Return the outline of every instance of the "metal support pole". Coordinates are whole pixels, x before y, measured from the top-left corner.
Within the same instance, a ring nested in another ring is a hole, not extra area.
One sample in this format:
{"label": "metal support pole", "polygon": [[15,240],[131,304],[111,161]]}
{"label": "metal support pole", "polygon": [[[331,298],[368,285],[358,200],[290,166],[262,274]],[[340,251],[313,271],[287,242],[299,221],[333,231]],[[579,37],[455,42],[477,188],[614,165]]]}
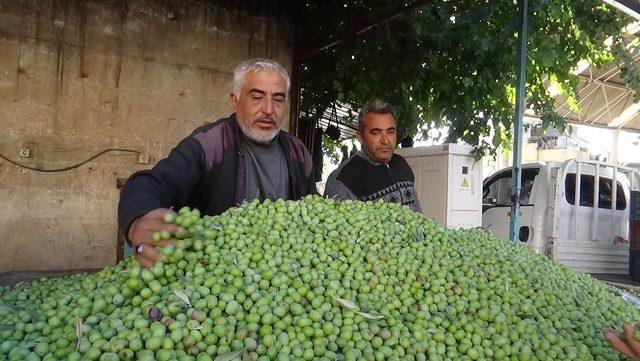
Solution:
{"label": "metal support pole", "polygon": [[591,240],[596,242],[597,238],[598,218],[599,201],[599,197],[600,189],[599,191],[600,181],[600,163],[596,163],[595,166],[594,191],[593,200],[592,216],[591,233]]}
{"label": "metal support pole", "polygon": [[516,109],[514,123],[513,165],[512,172],[511,206],[510,227],[510,240],[515,243],[519,240],[520,220],[520,212],[519,195],[521,186],[522,162],[522,143],[523,121],[523,114],[525,103],[526,63],[526,56],[527,52],[526,48],[527,40],[527,12],[528,4],[527,0],[519,0],[518,3],[519,14],[518,18],[520,27],[519,30],[519,45],[518,49],[519,69],[517,76],[516,103]]}
{"label": "metal support pole", "polygon": [[578,160],[575,164],[576,164],[575,184],[574,193],[574,214],[573,235],[573,239],[577,240],[580,239],[578,232],[579,232],[580,206],[582,201],[581,197],[582,189],[582,162]]}

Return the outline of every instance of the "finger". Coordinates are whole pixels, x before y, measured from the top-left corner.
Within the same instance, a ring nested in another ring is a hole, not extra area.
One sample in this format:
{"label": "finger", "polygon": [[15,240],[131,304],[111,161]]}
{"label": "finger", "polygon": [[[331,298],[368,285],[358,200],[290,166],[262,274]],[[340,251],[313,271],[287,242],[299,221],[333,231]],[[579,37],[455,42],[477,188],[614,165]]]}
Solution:
{"label": "finger", "polygon": [[153,247],[163,247],[167,245],[174,245],[174,244],[176,240],[175,238],[169,238],[171,239],[158,241],[156,243],[155,240],[152,244]]}
{"label": "finger", "polygon": [[131,239],[132,243],[141,244],[143,243],[153,245],[155,244],[154,237],[155,234],[164,230],[168,231],[173,236],[177,228],[175,225],[165,223],[161,220],[146,220],[140,223],[139,227],[135,230],[134,238]]}
{"label": "finger", "polygon": [[144,219],[142,223],[139,226],[140,230],[143,231],[158,232],[163,230],[167,230],[173,233],[178,227],[174,224],[170,223],[166,223],[163,219],[158,219],[155,218],[151,219]]}
{"label": "finger", "polygon": [[172,214],[170,215],[176,216],[178,213],[172,209],[166,209],[165,213],[164,213],[163,217],[167,214]]}
{"label": "finger", "polygon": [[633,350],[634,354],[636,357],[640,356],[640,342],[636,341],[633,336],[633,326],[629,324],[625,324],[622,326],[625,337],[625,340],[628,346]]}
{"label": "finger", "polygon": [[163,219],[164,217],[167,213],[176,214],[173,210],[166,208],[158,208],[151,211],[150,211],[143,216],[145,218],[154,218]]}
{"label": "finger", "polygon": [[159,232],[166,230],[172,234],[176,234],[175,233],[178,227],[176,225],[169,223],[165,223],[164,220],[158,219],[159,220],[153,219],[155,220],[146,220],[144,224],[141,225],[140,232],[139,234],[144,234],[145,238],[151,239],[154,233]]}
{"label": "finger", "polygon": [[604,336],[614,348],[628,357],[635,359],[636,357],[634,353],[630,347],[618,337],[617,333],[613,330],[605,330],[603,333]]}
{"label": "finger", "polygon": [[150,260],[139,254],[136,254],[135,258],[140,265],[141,267],[148,268],[152,266],[153,266],[154,262]]}
{"label": "finger", "polygon": [[157,220],[161,222],[163,224],[173,224],[164,220],[167,219],[167,215],[172,215],[171,219],[176,219],[174,218],[178,215],[177,214],[174,210],[164,208],[160,208],[149,212],[142,217],[146,220]]}
{"label": "finger", "polygon": [[174,224],[170,223],[163,223],[162,226],[162,230],[166,230],[170,232],[172,234],[174,234],[178,227]]}
{"label": "finger", "polygon": [[154,249],[153,245],[146,243],[141,252],[137,253],[141,256],[149,260],[153,263],[154,263],[159,260],[160,260],[161,254],[157,251]]}

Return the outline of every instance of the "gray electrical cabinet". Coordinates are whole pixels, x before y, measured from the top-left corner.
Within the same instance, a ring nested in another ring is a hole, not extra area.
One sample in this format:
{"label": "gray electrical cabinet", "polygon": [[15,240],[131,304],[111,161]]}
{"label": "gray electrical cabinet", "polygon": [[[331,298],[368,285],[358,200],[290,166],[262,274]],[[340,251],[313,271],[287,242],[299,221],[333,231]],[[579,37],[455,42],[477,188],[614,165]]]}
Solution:
{"label": "gray electrical cabinet", "polygon": [[482,161],[476,162],[471,154],[472,146],[457,144],[443,144],[439,145],[397,149],[396,153],[404,157],[414,172],[416,189],[422,208],[423,214],[450,228],[469,228],[480,227],[482,223]]}

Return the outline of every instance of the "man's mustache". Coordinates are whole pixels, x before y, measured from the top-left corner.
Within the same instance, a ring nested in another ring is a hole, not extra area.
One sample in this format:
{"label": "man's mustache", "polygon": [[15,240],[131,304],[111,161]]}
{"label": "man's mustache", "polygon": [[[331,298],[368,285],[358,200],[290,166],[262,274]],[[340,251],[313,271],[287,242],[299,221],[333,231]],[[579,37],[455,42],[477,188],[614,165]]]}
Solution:
{"label": "man's mustache", "polygon": [[264,116],[257,118],[253,121],[256,122],[270,122],[274,124],[277,124],[277,122],[275,118],[270,116]]}

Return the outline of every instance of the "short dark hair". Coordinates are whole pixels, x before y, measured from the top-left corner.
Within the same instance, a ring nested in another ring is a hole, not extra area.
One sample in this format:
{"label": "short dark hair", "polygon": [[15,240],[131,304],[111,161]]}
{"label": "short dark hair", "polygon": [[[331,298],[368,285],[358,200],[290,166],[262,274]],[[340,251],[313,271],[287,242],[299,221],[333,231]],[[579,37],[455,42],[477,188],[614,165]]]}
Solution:
{"label": "short dark hair", "polygon": [[398,122],[397,121],[393,107],[389,104],[380,99],[376,99],[372,101],[365,104],[360,110],[357,117],[358,123],[358,129],[361,133],[364,129],[364,120],[365,116],[369,113],[384,114],[389,114],[393,117],[394,121]]}

